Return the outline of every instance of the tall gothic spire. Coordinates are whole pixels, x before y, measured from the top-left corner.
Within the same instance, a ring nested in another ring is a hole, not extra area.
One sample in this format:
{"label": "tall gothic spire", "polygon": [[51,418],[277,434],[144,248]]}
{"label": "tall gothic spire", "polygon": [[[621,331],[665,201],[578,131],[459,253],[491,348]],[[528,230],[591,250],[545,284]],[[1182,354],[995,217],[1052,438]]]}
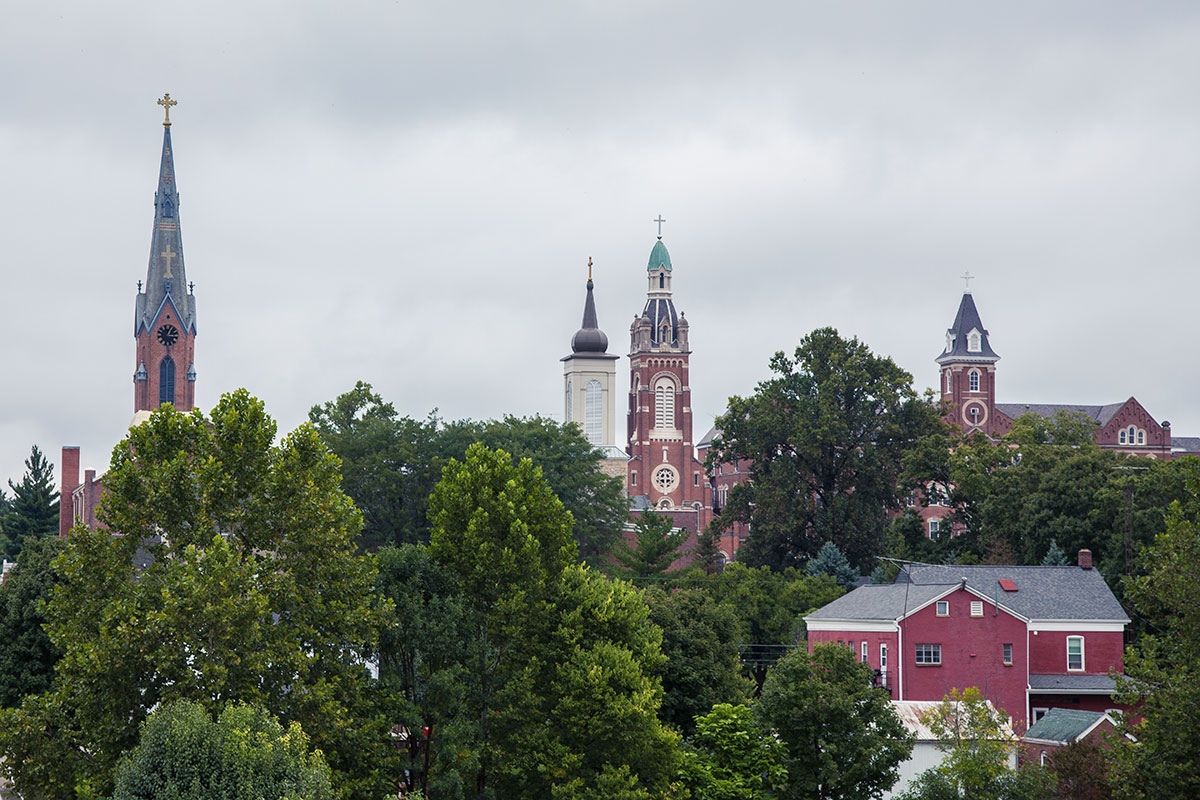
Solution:
{"label": "tall gothic spire", "polygon": [[155,211],[146,283],[138,295],[135,316],[135,336],[142,328],[151,328],[168,305],[174,305],[177,318],[185,329],[194,334],[196,325],[194,297],[186,280],[179,216],[179,194],[176,186],[169,115],[170,106],[175,104],[168,94],[158,103],[166,108],[167,114],[164,124],[164,134],[157,190],[155,194]]}

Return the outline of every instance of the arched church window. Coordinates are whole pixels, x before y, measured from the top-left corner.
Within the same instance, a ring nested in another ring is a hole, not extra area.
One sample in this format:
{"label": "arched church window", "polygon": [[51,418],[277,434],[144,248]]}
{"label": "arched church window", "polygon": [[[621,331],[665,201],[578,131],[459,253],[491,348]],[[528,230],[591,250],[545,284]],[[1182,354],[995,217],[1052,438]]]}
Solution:
{"label": "arched church window", "polygon": [[585,436],[590,444],[597,445],[603,444],[603,394],[601,382],[592,379],[585,386]]}
{"label": "arched church window", "polygon": [[659,276],[660,279],[659,288],[665,288],[665,275],[661,272]]}
{"label": "arched church window", "polygon": [[945,381],[945,387],[944,392],[947,394],[951,393],[951,373],[948,369],[944,374]]}
{"label": "arched church window", "polygon": [[976,392],[980,391],[980,374],[978,370],[972,369],[969,374],[969,390],[972,392]]}
{"label": "arched church window", "polygon": [[173,205],[170,198],[165,198],[163,202],[162,209],[163,207],[163,218],[173,218]]}
{"label": "arched church window", "polygon": [[1128,443],[1127,440],[1127,432],[1124,428],[1119,431],[1119,444],[1123,445]]}
{"label": "arched church window", "polygon": [[1145,432],[1139,429],[1137,433],[1137,443],[1140,445],[1145,443]]}
{"label": "arched church window", "polygon": [[675,427],[675,387],[673,381],[669,378],[660,378],[655,385],[655,427],[661,429],[671,429]]}
{"label": "arched church window", "polygon": [[175,397],[175,366],[173,360],[168,356],[163,358],[160,363],[159,378],[159,401],[160,405],[166,403],[174,403]]}
{"label": "arched church window", "polygon": [[573,421],[572,412],[572,382],[570,378],[568,378],[566,383],[565,396],[565,404],[566,408],[565,413],[565,420],[568,424]]}

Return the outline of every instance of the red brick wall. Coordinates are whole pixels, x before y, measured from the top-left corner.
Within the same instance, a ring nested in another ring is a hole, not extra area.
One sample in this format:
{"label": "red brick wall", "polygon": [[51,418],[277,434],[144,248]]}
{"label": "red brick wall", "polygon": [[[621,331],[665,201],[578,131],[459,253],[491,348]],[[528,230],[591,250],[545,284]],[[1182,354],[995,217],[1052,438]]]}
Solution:
{"label": "red brick wall", "polygon": [[[1124,637],[1122,632],[1066,631],[1042,631],[1030,632],[1030,674],[1107,674],[1111,668],[1123,672]],[[1067,673],[1066,638],[1081,634],[1084,638],[1084,668],[1082,672]]]}

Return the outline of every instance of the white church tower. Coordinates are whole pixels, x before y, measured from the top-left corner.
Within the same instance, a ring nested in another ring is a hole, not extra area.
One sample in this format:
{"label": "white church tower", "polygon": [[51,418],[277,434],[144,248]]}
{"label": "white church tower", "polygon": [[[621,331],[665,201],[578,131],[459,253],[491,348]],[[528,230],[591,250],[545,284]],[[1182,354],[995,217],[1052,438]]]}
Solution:
{"label": "white church tower", "polygon": [[589,275],[582,324],[571,340],[572,353],[561,359],[564,366],[564,423],[577,423],[588,442],[605,452],[604,472],[624,478],[628,455],[615,444],[616,438],[615,388],[617,355],[607,353],[608,338],[598,327],[593,291],[594,285],[591,273],[592,263],[589,257]]}

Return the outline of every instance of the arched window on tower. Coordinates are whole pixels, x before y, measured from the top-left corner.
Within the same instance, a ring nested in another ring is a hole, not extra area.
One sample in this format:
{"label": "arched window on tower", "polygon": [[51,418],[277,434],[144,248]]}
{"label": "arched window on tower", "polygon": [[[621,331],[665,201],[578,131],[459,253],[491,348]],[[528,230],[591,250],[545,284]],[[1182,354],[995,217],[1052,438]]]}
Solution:
{"label": "arched window on tower", "polygon": [[603,394],[601,382],[592,379],[585,386],[585,435],[589,443],[593,445],[603,445]]}
{"label": "arched window on tower", "polygon": [[947,369],[944,374],[944,382],[945,386],[944,393],[950,394],[952,390],[951,385],[951,372]]}
{"label": "arched window on tower", "polygon": [[675,425],[675,384],[670,378],[662,377],[655,384],[655,428],[662,429],[673,429]]}
{"label": "arched window on tower", "polygon": [[660,279],[659,288],[665,288],[665,275],[664,273],[660,273],[659,277]]}
{"label": "arched window on tower", "polygon": [[173,360],[168,356],[163,358],[160,363],[159,378],[159,401],[160,405],[166,403],[174,403],[175,399],[175,366]]}
{"label": "arched window on tower", "polygon": [[163,218],[173,218],[173,205],[169,197],[163,200],[162,208]]}
{"label": "arched window on tower", "polygon": [[572,413],[572,381],[569,377],[566,382],[565,399],[565,403],[566,407],[565,412],[565,421],[568,423],[572,422],[573,418]]}
{"label": "arched window on tower", "polygon": [[980,374],[978,370],[972,369],[969,374],[969,391],[974,392],[980,391]]}

